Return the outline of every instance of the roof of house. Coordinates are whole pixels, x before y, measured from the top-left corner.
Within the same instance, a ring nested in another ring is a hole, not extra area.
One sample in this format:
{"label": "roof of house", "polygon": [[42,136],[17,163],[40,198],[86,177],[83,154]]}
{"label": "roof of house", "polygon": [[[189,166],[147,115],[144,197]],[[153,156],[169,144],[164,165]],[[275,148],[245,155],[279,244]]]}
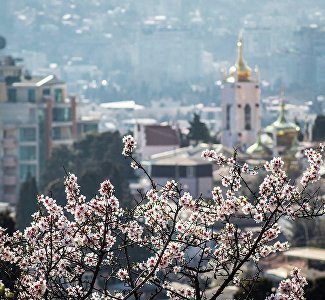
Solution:
{"label": "roof of house", "polygon": [[27,79],[23,77],[22,77],[21,81],[12,83],[12,86],[17,87],[38,87],[51,85],[56,84],[65,84],[64,82],[60,80],[54,75],[50,75],[46,76],[33,76]]}
{"label": "roof of house", "polygon": [[284,256],[300,258],[308,259],[312,260],[325,261],[325,249],[310,247],[296,247],[298,248],[293,248],[283,253]]}
{"label": "roof of house", "polygon": [[193,157],[180,157],[174,156],[176,157],[168,157],[159,159],[152,161],[152,164],[162,166],[189,166],[206,165],[211,164],[211,163],[202,159],[197,158]]}
{"label": "roof of house", "polygon": [[148,125],[143,129],[145,129],[145,133],[146,145],[149,146],[162,146],[175,145],[179,146],[180,143],[178,135],[175,129],[174,129],[170,126],[152,125]]}
{"label": "roof of house", "polygon": [[125,101],[107,102],[100,104],[100,107],[107,109],[118,109],[135,110],[139,110],[144,109],[144,106],[136,104],[137,103],[133,100],[127,100]]}
{"label": "roof of house", "polygon": [[189,166],[206,165],[212,162],[205,160],[201,157],[202,151],[209,148],[214,149],[217,153],[224,152],[228,153],[232,149],[228,150],[220,144],[215,144],[211,145],[203,143],[196,145],[191,145],[187,147],[178,148],[176,149],[154,154],[150,158],[150,163],[153,165],[168,165]]}

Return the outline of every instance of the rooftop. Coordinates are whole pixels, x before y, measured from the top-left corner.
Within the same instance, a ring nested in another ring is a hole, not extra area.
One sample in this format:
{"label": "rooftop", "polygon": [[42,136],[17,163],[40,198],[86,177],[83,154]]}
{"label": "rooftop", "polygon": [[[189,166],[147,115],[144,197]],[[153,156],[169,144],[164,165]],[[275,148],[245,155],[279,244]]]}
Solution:
{"label": "rooftop", "polygon": [[204,161],[206,160],[196,158],[188,157],[180,157],[174,156],[176,157],[170,157],[152,160],[154,161],[154,165],[164,165],[169,166],[173,165],[174,166],[190,166],[203,165],[210,164],[210,162]]}
{"label": "rooftop", "polygon": [[21,78],[21,81],[15,82],[12,85],[15,87],[40,87],[44,85],[60,84],[64,84],[64,82],[59,80],[55,75],[49,75],[45,77],[43,76],[34,76],[28,77],[28,79],[24,77]]}
{"label": "rooftop", "polygon": [[153,125],[148,125],[144,127],[145,133],[146,145],[151,146],[163,146],[174,145],[178,146],[180,142],[179,139],[178,135],[175,129],[168,125],[169,126]]}
{"label": "rooftop", "polygon": [[223,153],[227,155],[231,154],[233,150],[226,148],[220,144],[216,144],[210,145],[205,143],[201,143],[194,146],[193,145],[186,147],[178,148],[174,150],[166,151],[161,153],[155,154],[151,156],[151,162],[157,165],[166,165],[191,166],[200,165],[211,164],[211,162],[204,160],[201,156],[203,150],[208,149],[214,149],[218,153]]}
{"label": "rooftop", "polygon": [[310,247],[300,247],[298,248],[293,248],[283,253],[284,256],[300,258],[323,261],[325,262],[325,249]]}
{"label": "rooftop", "polygon": [[128,100],[126,101],[108,102],[100,104],[100,107],[107,109],[123,109],[134,110],[143,109],[145,108],[141,105],[136,104],[135,101],[131,100]]}

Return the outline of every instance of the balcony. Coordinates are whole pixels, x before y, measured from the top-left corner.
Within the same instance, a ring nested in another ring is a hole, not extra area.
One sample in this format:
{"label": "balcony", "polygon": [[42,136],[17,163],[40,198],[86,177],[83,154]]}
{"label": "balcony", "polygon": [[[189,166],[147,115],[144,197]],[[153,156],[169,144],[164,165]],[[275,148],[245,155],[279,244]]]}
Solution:
{"label": "balcony", "polygon": [[17,142],[16,138],[10,137],[6,138],[5,137],[3,141],[2,144],[3,142],[3,146],[4,148],[8,148],[12,149],[17,147]]}
{"label": "balcony", "polygon": [[13,156],[5,156],[3,159],[3,166],[6,167],[16,167],[17,163],[17,159]]}
{"label": "balcony", "polygon": [[3,178],[3,185],[15,185],[17,184],[17,180],[16,176],[14,176],[4,175]]}

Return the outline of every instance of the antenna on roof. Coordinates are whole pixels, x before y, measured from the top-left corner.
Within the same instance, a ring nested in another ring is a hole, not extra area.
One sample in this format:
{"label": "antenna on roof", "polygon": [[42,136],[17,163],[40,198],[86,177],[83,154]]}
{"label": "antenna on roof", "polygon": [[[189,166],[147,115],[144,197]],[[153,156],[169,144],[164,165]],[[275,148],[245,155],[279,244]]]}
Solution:
{"label": "antenna on roof", "polygon": [[32,79],[31,72],[30,74],[29,70],[25,70],[24,73],[24,78],[27,80],[31,80]]}

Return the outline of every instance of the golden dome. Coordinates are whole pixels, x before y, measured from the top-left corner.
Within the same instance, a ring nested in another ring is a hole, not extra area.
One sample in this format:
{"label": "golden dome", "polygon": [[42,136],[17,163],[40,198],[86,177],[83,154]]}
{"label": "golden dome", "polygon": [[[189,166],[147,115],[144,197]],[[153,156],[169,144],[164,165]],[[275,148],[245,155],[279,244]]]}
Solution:
{"label": "golden dome", "polygon": [[243,55],[243,39],[241,34],[237,43],[238,52],[237,56],[237,60],[234,66],[232,66],[229,70],[229,76],[232,77],[237,77],[238,82],[239,81],[249,81],[250,79],[251,73],[251,69],[246,63],[244,60]]}

